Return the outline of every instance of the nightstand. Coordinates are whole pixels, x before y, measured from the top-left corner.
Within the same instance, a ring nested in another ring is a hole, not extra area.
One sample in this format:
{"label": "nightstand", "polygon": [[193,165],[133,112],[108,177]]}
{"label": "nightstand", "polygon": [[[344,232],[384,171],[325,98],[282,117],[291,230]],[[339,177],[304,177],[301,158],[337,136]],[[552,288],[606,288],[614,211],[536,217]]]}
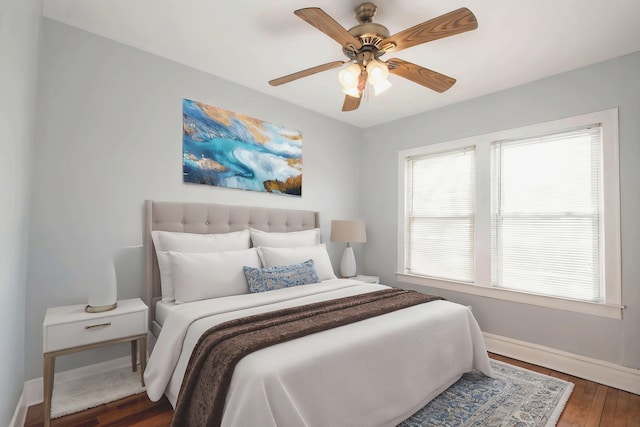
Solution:
{"label": "nightstand", "polygon": [[144,380],[143,376],[146,365],[148,308],[140,298],[117,301],[117,309],[99,313],[89,313],[85,312],[86,305],[76,305],[48,308],[43,323],[43,351],[44,367],[43,371],[44,425],[49,426],[54,377],[55,357],[96,348],[119,343],[131,342],[131,356],[132,370],[137,371],[137,342],[140,341],[140,361],[141,381],[144,386]]}
{"label": "nightstand", "polygon": [[379,277],[377,276],[359,275],[355,275],[357,276],[352,277],[352,279],[360,281],[367,283],[373,283],[378,284],[379,282]]}

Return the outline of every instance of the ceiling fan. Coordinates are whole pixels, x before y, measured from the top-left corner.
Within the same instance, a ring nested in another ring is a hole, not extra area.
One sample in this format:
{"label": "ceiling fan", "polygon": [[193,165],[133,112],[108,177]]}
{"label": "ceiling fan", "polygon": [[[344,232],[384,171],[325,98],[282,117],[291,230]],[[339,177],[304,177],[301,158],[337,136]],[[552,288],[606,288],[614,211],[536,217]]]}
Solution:
{"label": "ceiling fan", "polygon": [[315,7],[296,10],[294,14],[338,42],[348,60],[330,62],[291,74],[269,81],[269,85],[276,86],[318,73],[339,67],[348,63],[352,63],[340,72],[339,79],[343,86],[343,91],[346,95],[343,105],[342,111],[352,111],[358,108],[363,97],[367,82],[373,86],[376,95],[391,86],[387,79],[388,73],[399,76],[438,92],[445,92],[457,81],[453,78],[398,58],[393,58],[385,61],[378,59],[387,52],[396,52],[420,44],[472,30],[477,28],[477,20],[471,11],[464,7],[391,35],[387,28],[373,21],[377,8],[373,3],[365,2],[356,7],[355,12],[359,24],[347,30],[320,8]]}

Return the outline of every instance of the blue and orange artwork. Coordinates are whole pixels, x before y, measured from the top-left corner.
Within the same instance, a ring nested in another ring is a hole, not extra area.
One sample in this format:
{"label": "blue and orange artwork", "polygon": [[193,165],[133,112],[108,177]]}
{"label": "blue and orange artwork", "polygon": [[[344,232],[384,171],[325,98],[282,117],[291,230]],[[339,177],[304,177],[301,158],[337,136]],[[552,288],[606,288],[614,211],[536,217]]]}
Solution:
{"label": "blue and orange artwork", "polygon": [[191,100],[183,99],[183,178],[184,182],[301,196],[302,184],[302,137],[299,131],[290,130],[253,118]]}

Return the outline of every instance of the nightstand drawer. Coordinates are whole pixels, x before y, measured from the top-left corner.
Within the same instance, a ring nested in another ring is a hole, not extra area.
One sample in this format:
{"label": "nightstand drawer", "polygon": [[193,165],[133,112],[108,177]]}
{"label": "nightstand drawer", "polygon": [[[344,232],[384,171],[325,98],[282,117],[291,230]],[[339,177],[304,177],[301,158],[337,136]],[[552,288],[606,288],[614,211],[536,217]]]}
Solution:
{"label": "nightstand drawer", "polygon": [[47,326],[45,332],[44,352],[49,352],[54,351],[122,338],[146,333],[146,311],[132,312],[109,316],[104,316],[97,318]]}

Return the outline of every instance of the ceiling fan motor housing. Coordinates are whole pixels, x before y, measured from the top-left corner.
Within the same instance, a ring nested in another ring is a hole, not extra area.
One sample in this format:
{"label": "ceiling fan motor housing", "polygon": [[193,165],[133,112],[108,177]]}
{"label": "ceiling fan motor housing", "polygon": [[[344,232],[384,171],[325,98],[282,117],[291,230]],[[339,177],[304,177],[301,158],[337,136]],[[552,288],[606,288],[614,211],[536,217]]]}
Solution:
{"label": "ceiling fan motor housing", "polygon": [[390,36],[389,30],[384,26],[380,24],[372,22],[378,8],[372,3],[367,2],[359,5],[355,10],[355,14],[359,24],[348,30],[350,34],[359,39],[362,45],[361,49],[354,51],[343,47],[344,54],[351,59],[357,59],[359,54],[363,52],[371,52],[375,58],[382,55],[386,52],[381,49],[383,40]]}

